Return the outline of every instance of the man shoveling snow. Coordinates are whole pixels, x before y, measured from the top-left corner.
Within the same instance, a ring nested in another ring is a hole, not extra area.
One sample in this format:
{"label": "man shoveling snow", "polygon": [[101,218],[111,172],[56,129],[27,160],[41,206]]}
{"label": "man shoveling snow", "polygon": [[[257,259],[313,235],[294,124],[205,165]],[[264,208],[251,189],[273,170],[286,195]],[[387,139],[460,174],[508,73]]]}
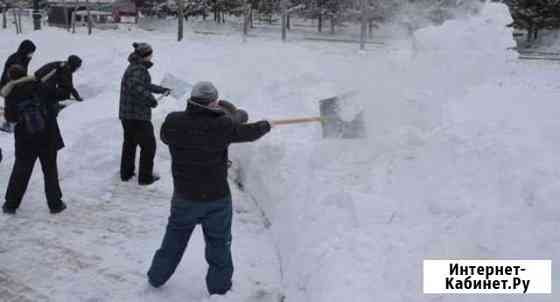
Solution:
{"label": "man shoveling snow", "polygon": [[168,281],[179,264],[195,226],[201,223],[206,244],[206,259],[209,265],[206,280],[208,293],[222,295],[229,291],[232,285],[233,266],[231,254],[231,244],[232,202],[230,190],[227,180],[228,158],[228,148],[230,144],[255,141],[270,131],[272,124],[267,121],[246,124],[247,115],[230,104],[218,100],[218,91],[210,82],[200,82],[193,87],[186,111],[172,113],[168,115],[161,129],[161,140],[169,146],[172,159],[172,171],[174,183],[174,192],[171,204],[171,213],[162,245],[155,255],[148,273],[149,283],[158,288]]}

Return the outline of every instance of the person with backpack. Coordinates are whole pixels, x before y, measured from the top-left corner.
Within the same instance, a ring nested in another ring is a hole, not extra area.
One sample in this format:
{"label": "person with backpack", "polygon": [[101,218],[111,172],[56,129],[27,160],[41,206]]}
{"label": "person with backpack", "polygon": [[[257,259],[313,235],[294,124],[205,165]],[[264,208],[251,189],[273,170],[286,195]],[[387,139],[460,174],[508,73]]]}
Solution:
{"label": "person with backpack", "polygon": [[227,179],[228,159],[228,148],[230,144],[254,141],[260,138],[270,131],[273,123],[265,120],[254,123],[244,123],[248,120],[246,112],[237,109],[232,104],[218,100],[218,90],[209,82],[200,82],[193,87],[186,111],[169,113],[162,126],[160,135],[163,142],[168,145],[171,154],[174,189],[171,205],[171,212],[162,244],[155,254],[148,275],[148,282],[154,287],[159,287],[166,283],[175,271],[184,253],[190,237],[197,224],[201,224],[206,245],[206,259],[209,266],[206,278],[207,289],[211,295],[225,295],[232,287],[233,266],[231,252],[232,199]]}
{"label": "person with backpack", "polygon": [[[33,55],[36,50],[36,46],[32,41],[28,40],[24,40],[19,46],[17,51],[8,57],[3,70],[0,80],[0,89],[7,84],[8,80],[9,82],[8,70],[10,66],[17,65],[22,66],[27,75],[28,67]],[[4,120],[4,124],[0,125],[0,130],[7,132],[13,132],[13,125]],[[6,106],[5,101],[4,103],[4,109]]]}
{"label": "person with backpack", "polygon": [[57,114],[56,101],[39,98],[37,92],[44,89],[42,81],[38,81],[32,76],[27,76],[24,68],[18,65],[14,65],[9,68],[8,73],[10,81],[3,87],[0,93],[5,97],[7,108],[5,117],[8,122],[16,123],[14,134],[15,140],[15,161],[9,181],[4,204],[2,208],[5,214],[15,214],[21,203],[28,185],[35,163],[39,159],[44,177],[44,185],[48,206],[52,214],[60,213],[66,209],[66,205],[62,199],[62,193],[59,183],[57,161],[57,153],[64,145],[56,118]]}
{"label": "person with backpack", "polygon": [[138,146],[141,148],[138,181],[139,185],[150,185],[159,180],[159,176],[154,174],[153,169],[156,150],[156,143],[153,125],[151,121],[151,110],[159,104],[153,94],[159,94],[168,95],[171,90],[167,88],[152,84],[149,70],[153,65],[152,61],[153,51],[152,47],[146,43],[133,43],[134,50],[128,57],[129,64],[122,78],[119,109],[119,118],[122,124],[124,136],[121,159],[120,176],[122,181],[129,181],[135,174],[136,150]]}

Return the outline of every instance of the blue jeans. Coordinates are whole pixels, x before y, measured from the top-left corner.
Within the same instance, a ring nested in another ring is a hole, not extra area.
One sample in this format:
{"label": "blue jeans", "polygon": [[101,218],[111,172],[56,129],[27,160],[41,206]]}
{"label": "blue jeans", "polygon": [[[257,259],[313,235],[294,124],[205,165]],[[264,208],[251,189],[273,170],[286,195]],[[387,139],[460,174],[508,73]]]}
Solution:
{"label": "blue jeans", "polygon": [[173,198],[169,220],[161,248],[156,251],[151,267],[148,272],[149,281],[152,286],[159,287],[169,280],[181,260],[191,235],[197,224],[201,224],[206,245],[205,252],[206,260],[209,266],[206,278],[207,287],[210,294],[225,294],[231,287],[231,281],[233,273],[233,264],[231,254],[231,246],[232,204],[231,197],[210,202],[197,202]]}

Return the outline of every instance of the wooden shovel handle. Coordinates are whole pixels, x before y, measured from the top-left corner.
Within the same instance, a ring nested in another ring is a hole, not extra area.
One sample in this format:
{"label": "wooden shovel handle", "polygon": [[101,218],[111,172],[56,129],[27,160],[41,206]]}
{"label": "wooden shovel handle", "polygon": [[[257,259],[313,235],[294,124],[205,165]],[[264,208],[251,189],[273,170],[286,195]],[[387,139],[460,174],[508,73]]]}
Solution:
{"label": "wooden shovel handle", "polygon": [[318,122],[322,122],[324,119],[320,117],[308,117],[304,118],[294,118],[286,119],[272,120],[272,123],[274,123],[274,125],[279,125],[298,124],[303,123]]}

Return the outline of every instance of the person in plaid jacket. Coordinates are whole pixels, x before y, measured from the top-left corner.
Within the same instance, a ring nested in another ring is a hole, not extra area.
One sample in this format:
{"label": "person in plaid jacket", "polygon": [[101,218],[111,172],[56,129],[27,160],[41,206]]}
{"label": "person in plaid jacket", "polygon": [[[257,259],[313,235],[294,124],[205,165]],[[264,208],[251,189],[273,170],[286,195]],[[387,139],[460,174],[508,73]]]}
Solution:
{"label": "person in plaid jacket", "polygon": [[153,94],[170,94],[170,89],[152,84],[149,69],[154,65],[151,61],[153,54],[153,49],[148,43],[133,43],[134,50],[130,55],[128,59],[130,63],[123,76],[121,83],[121,87],[119,117],[122,123],[124,134],[124,139],[122,151],[120,174],[121,180],[126,181],[130,180],[135,174],[135,167],[136,149],[139,145],[141,150],[140,157],[140,164],[138,181],[140,185],[150,185],[159,179],[159,176],[153,174],[153,163],[156,151],[156,144],[153,126],[151,120],[151,110],[157,106],[157,101]]}

